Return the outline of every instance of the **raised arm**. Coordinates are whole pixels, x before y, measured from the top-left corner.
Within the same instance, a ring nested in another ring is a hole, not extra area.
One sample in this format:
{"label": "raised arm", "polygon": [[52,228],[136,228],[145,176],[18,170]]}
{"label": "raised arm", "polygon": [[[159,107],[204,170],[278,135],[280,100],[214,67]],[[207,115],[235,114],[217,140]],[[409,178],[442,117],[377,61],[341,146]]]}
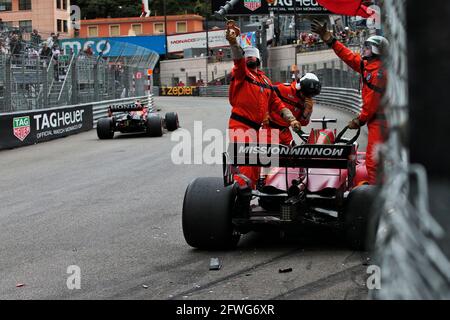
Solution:
{"label": "raised arm", "polygon": [[240,45],[238,44],[237,39],[240,33],[240,29],[235,25],[233,21],[229,21],[227,24],[228,28],[226,32],[226,38],[230,45],[232,58],[234,61],[234,66],[232,72],[232,78],[239,80],[244,80],[247,72],[245,60],[244,56],[244,52]]}

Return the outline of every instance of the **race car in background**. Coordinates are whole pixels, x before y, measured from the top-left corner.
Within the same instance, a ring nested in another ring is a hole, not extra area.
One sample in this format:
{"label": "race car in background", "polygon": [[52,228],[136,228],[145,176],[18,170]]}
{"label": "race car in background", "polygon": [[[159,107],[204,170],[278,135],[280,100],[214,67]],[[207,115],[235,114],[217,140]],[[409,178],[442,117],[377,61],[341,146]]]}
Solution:
{"label": "race car in background", "polygon": [[178,113],[172,112],[166,113],[164,119],[158,113],[154,112],[152,108],[143,105],[138,102],[130,104],[122,105],[113,105],[108,107],[108,116],[104,118],[99,119],[97,123],[97,134],[99,139],[113,139],[115,132],[128,133],[146,133],[147,136],[152,137],[161,137],[165,129],[169,131],[176,131],[179,127]]}

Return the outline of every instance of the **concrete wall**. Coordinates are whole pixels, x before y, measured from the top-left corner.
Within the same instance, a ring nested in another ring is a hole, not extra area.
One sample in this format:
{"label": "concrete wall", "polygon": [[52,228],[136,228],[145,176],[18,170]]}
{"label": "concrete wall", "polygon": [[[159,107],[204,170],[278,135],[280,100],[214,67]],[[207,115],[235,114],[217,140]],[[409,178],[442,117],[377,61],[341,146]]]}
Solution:
{"label": "concrete wall", "polygon": [[[269,55],[268,67],[271,69],[275,69],[288,70],[291,65],[295,63],[295,45],[286,45],[288,46],[283,46],[271,48],[268,49]],[[297,64],[300,66],[310,64],[328,62],[332,60],[339,59],[331,48],[330,50],[324,50],[305,53],[301,53],[297,54]],[[352,48],[352,49],[356,50],[356,48]]]}
{"label": "concrete wall", "polygon": [[161,84],[164,86],[176,85],[172,81],[173,77],[179,78],[182,81],[187,85],[191,85],[193,83],[189,83],[189,77],[195,77],[195,81],[202,79],[205,83],[213,80],[214,75],[214,79],[223,77],[227,73],[231,71],[233,65],[233,61],[211,63],[207,65],[207,57],[198,57],[196,58],[192,58],[172,60],[161,61],[160,65],[161,67]]}
{"label": "concrete wall", "polygon": [[338,58],[334,52],[333,50],[325,50],[321,51],[318,51],[306,53],[302,53],[297,55],[297,63],[299,66],[303,65],[330,61]]}
{"label": "concrete wall", "polygon": [[268,49],[268,56],[269,54],[268,63],[268,68],[273,69],[277,69],[288,70],[291,65],[295,63],[295,45],[286,45],[288,46],[273,47]]}
{"label": "concrete wall", "polygon": [[[210,63],[208,66],[209,73],[208,76],[209,81],[211,81],[214,79],[221,78],[230,73],[232,69],[234,64],[233,61],[225,61],[227,62],[222,62]],[[213,73],[215,74],[213,76],[212,72]]]}

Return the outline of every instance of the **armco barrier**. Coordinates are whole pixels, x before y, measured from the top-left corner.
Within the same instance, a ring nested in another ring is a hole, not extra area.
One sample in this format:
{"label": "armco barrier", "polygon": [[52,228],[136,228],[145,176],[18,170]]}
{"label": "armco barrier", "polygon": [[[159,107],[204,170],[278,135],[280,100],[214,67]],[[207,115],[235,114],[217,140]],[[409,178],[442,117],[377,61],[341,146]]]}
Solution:
{"label": "armco barrier", "polygon": [[98,119],[107,116],[107,107],[111,105],[132,103],[138,100],[144,104],[148,104],[150,108],[154,108],[153,96],[136,97],[120,99],[62,107],[0,114],[0,150],[25,146],[60,138],[90,130],[95,127]]}
{"label": "armco barrier", "polygon": [[92,104],[87,104],[83,105],[71,106],[47,109],[34,110],[17,112],[0,114],[0,149],[7,149],[25,146],[60,138],[92,129]]}
{"label": "armco barrier", "polygon": [[225,85],[221,86],[216,86],[200,87],[200,96],[211,97],[228,97],[229,86],[228,85]]}
{"label": "armco barrier", "polygon": [[353,89],[341,88],[326,87],[321,89],[323,90],[320,95],[314,98],[315,101],[320,104],[329,105],[338,108],[340,108],[353,113],[358,114],[361,110],[362,103],[361,94],[358,90]]}
{"label": "armco barrier", "polygon": [[[315,101],[320,104],[328,105],[358,114],[361,110],[362,101],[361,98],[361,94],[358,90],[354,89],[341,88],[327,87],[323,87],[320,95],[314,98]],[[211,97],[228,97],[229,86],[211,86],[207,87],[200,87],[200,96]]]}
{"label": "armco barrier", "polygon": [[[330,87],[323,87],[320,95],[314,98],[316,102],[321,104],[328,105],[348,111],[354,113],[358,114],[361,110],[362,101],[360,91],[355,89],[342,88]],[[229,86],[224,85],[222,86],[216,86],[200,87],[199,95],[203,97],[228,97]],[[154,87],[153,92],[156,96],[160,91],[159,87]]]}

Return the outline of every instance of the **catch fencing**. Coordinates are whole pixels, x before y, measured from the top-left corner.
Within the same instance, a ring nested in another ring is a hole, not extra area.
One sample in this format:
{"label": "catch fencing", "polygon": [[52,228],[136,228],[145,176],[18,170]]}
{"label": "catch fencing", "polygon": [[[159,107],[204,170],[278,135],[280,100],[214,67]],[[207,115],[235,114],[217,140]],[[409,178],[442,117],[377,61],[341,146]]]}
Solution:
{"label": "catch fencing", "polygon": [[157,53],[141,47],[121,43],[115,45],[116,51],[114,56],[95,56],[85,52],[64,54],[44,57],[37,54],[32,55],[25,53],[20,55],[0,54],[0,113],[40,109],[62,106],[140,96],[150,94],[149,89],[152,84],[147,77],[147,69],[154,69],[159,57]]}

